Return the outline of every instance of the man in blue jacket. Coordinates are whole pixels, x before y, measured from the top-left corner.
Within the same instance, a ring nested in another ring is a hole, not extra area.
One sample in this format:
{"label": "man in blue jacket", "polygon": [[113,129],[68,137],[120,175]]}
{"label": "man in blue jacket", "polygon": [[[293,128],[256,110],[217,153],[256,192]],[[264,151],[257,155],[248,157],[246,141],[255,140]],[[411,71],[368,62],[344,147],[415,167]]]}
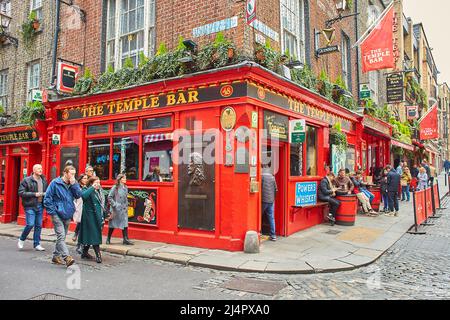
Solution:
{"label": "man in blue jacket", "polygon": [[64,168],[63,176],[55,179],[51,182],[47,190],[44,200],[44,206],[47,210],[47,213],[51,216],[57,238],[55,249],[53,255],[52,262],[56,264],[64,264],[68,267],[72,265],[75,261],[70,255],[65,240],[69,225],[75,211],[74,199],[77,199],[81,197],[81,189],[75,178],[76,170],[73,166],[68,166]]}
{"label": "man in blue jacket", "polygon": [[386,168],[387,172],[388,170],[387,181],[388,195],[389,209],[389,213],[384,214],[387,216],[393,217],[393,216],[397,217],[399,213],[398,191],[400,184],[401,180],[401,176],[398,174],[396,170],[389,165]]}

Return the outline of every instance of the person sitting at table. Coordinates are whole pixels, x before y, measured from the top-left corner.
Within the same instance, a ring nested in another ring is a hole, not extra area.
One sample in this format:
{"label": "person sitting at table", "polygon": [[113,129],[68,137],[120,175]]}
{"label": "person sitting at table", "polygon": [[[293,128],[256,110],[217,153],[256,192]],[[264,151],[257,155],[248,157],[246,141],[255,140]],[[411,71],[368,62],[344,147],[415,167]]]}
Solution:
{"label": "person sitting at table", "polygon": [[336,188],[334,188],[334,175],[332,171],[327,171],[327,175],[322,179],[319,186],[318,195],[318,200],[329,203],[330,210],[328,216],[328,218],[332,226],[334,225],[336,220],[335,216],[338,209],[341,203],[335,198],[336,194]]}
{"label": "person sitting at table", "polygon": [[335,180],[334,179],[336,188],[337,188],[336,193],[337,196],[347,195],[351,195],[353,192],[354,186],[351,180],[346,174],[346,173],[345,169],[340,169],[342,170],[339,170],[338,176]]}
{"label": "person sitting at table", "polygon": [[362,176],[361,172],[357,172],[354,176],[351,177],[352,183],[354,184],[354,188],[353,192],[357,197],[362,206],[363,210],[366,215],[371,217],[378,216],[378,214],[372,209],[371,205],[370,200],[360,189],[363,183],[362,180]]}
{"label": "person sitting at table", "polygon": [[374,194],[373,194],[366,188],[370,185],[369,184],[364,182],[363,179],[362,172],[358,172],[359,176],[359,180],[360,184],[359,188],[360,192],[362,192],[369,200],[371,204],[375,198]]}

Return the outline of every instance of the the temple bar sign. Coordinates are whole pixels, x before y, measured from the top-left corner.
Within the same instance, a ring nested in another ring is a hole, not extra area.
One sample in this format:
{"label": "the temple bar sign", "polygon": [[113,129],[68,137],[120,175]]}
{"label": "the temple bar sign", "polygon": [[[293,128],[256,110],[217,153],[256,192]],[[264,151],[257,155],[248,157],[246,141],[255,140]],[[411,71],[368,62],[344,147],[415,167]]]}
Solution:
{"label": "the temple bar sign", "polygon": [[0,144],[10,144],[15,143],[30,142],[39,140],[38,133],[34,130],[23,130],[25,131],[20,131],[4,133],[0,133]]}
{"label": "the temple bar sign", "polygon": [[61,92],[68,93],[74,92],[73,91],[75,85],[75,82],[79,72],[79,66],[76,66],[68,64],[63,62],[59,62],[58,65],[58,69],[57,90]]}

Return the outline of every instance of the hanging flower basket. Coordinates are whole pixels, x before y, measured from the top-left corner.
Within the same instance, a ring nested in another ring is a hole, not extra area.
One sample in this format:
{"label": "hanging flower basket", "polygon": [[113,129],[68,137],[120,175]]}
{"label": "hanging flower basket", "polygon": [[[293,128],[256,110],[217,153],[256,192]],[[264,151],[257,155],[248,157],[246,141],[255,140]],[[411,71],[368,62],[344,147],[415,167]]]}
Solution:
{"label": "hanging flower basket", "polygon": [[39,30],[40,26],[40,21],[36,19],[34,21],[33,19],[32,26],[35,31]]}

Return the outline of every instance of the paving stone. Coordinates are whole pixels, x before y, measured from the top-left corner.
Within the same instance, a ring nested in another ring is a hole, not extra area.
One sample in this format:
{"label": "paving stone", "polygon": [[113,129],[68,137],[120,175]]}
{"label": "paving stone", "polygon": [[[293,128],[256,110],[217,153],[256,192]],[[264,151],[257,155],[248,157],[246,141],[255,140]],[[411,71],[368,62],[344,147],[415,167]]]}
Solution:
{"label": "paving stone", "polygon": [[296,274],[313,273],[314,269],[305,262],[299,261],[295,261],[295,262],[273,263],[268,263],[266,268],[266,272],[285,273],[290,274],[288,273]]}
{"label": "paving stone", "polygon": [[239,270],[241,271],[254,272],[263,272],[265,271],[268,264],[268,262],[256,261],[248,261],[239,266]]}
{"label": "paving stone", "polygon": [[155,254],[155,252],[151,250],[141,249],[131,249],[127,251],[127,255],[130,256],[145,258],[153,258],[153,257]]}
{"label": "paving stone", "polygon": [[189,260],[191,260],[194,256],[195,255],[182,254],[176,253],[162,252],[158,252],[154,254],[153,258],[156,259],[172,262],[187,264]]}

